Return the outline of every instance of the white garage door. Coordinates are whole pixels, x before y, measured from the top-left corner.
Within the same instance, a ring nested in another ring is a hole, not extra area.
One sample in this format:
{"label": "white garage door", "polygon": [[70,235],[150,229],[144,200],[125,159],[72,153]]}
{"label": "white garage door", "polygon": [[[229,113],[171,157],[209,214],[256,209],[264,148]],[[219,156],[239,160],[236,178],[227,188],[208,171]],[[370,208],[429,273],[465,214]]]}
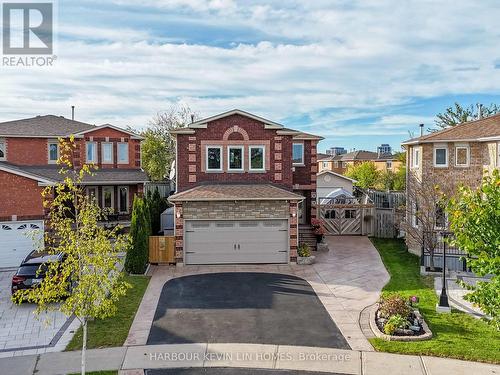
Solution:
{"label": "white garage door", "polygon": [[237,221],[185,221],[185,264],[199,264],[278,263],[288,263],[288,220],[259,220]]}
{"label": "white garage door", "polygon": [[[23,259],[33,250],[38,247],[43,236],[43,221],[20,221],[14,222],[0,222],[0,268],[13,267],[19,266]],[[35,242],[32,237],[34,234],[36,237]]]}

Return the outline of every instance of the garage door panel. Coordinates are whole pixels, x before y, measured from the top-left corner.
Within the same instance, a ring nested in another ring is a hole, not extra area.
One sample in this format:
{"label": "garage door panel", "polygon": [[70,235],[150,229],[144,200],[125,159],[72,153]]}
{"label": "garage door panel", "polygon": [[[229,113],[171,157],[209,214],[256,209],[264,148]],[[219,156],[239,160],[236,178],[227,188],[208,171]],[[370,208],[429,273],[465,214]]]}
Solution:
{"label": "garage door panel", "polygon": [[288,259],[288,220],[243,220],[241,221],[186,221],[185,246],[186,255],[185,262],[189,264],[272,263],[287,263]]}
{"label": "garage door panel", "polygon": [[33,250],[39,247],[43,244],[43,221],[25,221],[21,222],[0,222],[0,268],[9,268],[19,266],[23,259]]}

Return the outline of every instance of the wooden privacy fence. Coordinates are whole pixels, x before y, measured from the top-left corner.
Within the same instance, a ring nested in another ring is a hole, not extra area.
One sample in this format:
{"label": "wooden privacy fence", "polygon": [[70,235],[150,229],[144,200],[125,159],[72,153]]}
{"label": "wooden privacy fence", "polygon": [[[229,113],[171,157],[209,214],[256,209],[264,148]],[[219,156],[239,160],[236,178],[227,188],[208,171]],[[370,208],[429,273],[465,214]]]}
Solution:
{"label": "wooden privacy fence", "polygon": [[356,203],[354,204],[319,204],[318,207],[319,217],[321,220],[324,228],[329,235],[372,235],[372,214],[374,207],[370,204],[362,204]]}
{"label": "wooden privacy fence", "polygon": [[175,236],[149,236],[149,263],[156,264],[166,264],[175,262],[174,254],[175,248]]}
{"label": "wooden privacy fence", "polygon": [[400,228],[400,223],[404,214],[400,211],[393,208],[375,208],[374,236],[380,238],[396,238],[399,236]]}

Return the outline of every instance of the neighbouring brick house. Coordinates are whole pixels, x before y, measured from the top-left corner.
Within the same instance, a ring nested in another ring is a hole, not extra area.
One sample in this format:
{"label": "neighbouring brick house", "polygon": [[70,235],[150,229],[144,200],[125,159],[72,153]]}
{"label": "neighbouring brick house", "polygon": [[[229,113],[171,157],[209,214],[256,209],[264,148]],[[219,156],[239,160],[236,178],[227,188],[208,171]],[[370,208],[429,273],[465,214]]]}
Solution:
{"label": "neighbouring brick house", "polygon": [[140,143],[142,138],[134,133],[108,124],[97,126],[67,119],[63,117],[49,115],[0,123],[0,255],[0,267],[17,266],[22,258],[34,247],[31,239],[26,236],[26,230],[44,228],[45,213],[42,204],[41,193],[45,186],[49,186],[61,180],[59,172],[61,167],[56,164],[59,154],[58,137],[67,138],[73,134],[75,138],[75,149],[72,156],[74,168],[78,169],[85,163],[94,163],[98,167],[93,176],[87,176],[84,183],[87,194],[95,196],[99,205],[112,211],[111,219],[127,225],[134,195],[142,192],[147,177],[141,168]]}
{"label": "neighbouring brick house", "polygon": [[168,199],[175,204],[176,263],[192,264],[243,263],[288,263],[296,260],[300,232],[310,230],[311,219],[316,216],[315,196],[317,167],[316,162],[316,144],[323,138],[286,128],[282,125],[240,110],[235,110],[192,123],[188,127],[174,131],[176,138],[177,182],[176,193]]}
{"label": "neighbouring brick house", "polygon": [[[474,188],[480,185],[484,173],[500,167],[500,115],[495,115],[490,117],[472,121],[406,141],[402,144],[407,153],[407,191],[418,191],[423,183],[430,182],[444,185],[453,190],[460,185],[466,185]],[[415,194],[407,194],[407,220],[415,229],[420,230],[423,225],[418,219],[419,202],[414,201]],[[447,228],[447,220],[442,208],[436,207],[435,212],[431,212],[429,216],[433,218],[436,223],[436,230]],[[410,250],[420,255],[420,244],[407,240]]]}

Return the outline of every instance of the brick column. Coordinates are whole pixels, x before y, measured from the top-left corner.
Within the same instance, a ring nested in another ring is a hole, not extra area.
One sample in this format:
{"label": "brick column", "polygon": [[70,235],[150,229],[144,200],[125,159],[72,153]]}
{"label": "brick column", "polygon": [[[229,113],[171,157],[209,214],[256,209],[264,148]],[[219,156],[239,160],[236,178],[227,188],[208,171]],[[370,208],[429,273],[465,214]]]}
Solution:
{"label": "brick column", "polygon": [[317,217],[316,200],[316,191],[317,169],[317,142],[311,140],[311,154],[310,173],[311,195],[311,210],[310,214],[312,219]]}
{"label": "brick column", "polygon": [[289,262],[296,262],[297,260],[298,233],[297,223],[298,217],[297,218],[298,210],[298,201],[290,201],[289,206],[289,225],[290,241],[289,239],[290,247],[290,257]]}
{"label": "brick column", "polygon": [[184,242],[183,244],[184,223],[182,203],[175,203],[174,215],[175,225],[175,259],[176,263],[183,263],[183,256]]}

